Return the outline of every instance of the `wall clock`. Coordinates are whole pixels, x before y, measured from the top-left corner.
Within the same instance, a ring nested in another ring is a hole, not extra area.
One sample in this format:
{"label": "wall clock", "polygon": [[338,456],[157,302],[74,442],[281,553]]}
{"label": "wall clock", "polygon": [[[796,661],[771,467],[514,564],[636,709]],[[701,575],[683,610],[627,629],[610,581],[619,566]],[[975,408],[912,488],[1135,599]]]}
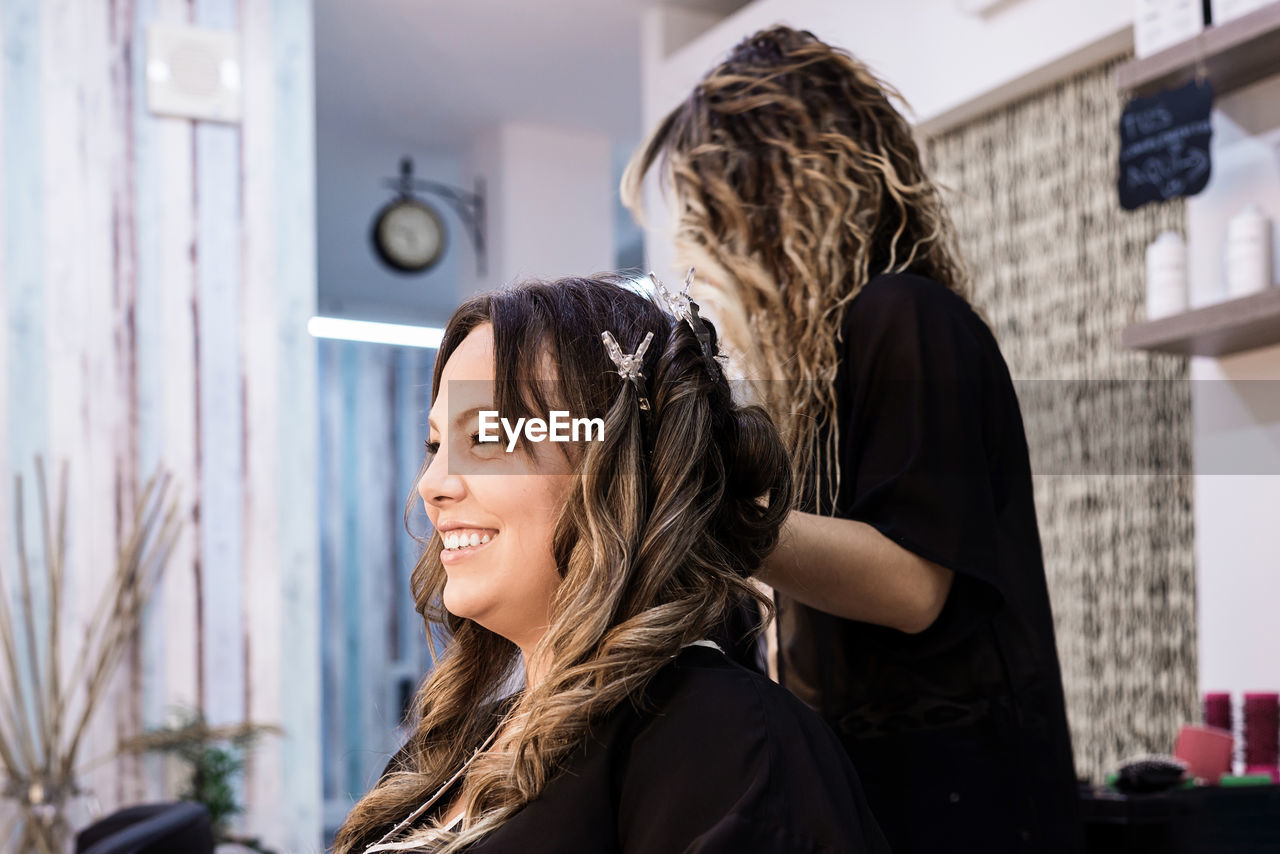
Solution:
{"label": "wall clock", "polygon": [[380,210],[374,221],[372,239],[377,256],[388,266],[402,273],[423,273],[435,266],[443,255],[446,243],[443,223],[436,211],[413,197],[401,197],[390,202]]}
{"label": "wall clock", "polygon": [[443,221],[436,209],[424,202],[416,193],[428,193],[441,198],[451,206],[470,234],[477,255],[477,274],[485,275],[485,209],[483,181],[477,177],[475,193],[434,181],[414,177],[412,159],[404,156],[401,160],[399,177],[385,180],[385,184],[396,192],[396,197],[380,209],[374,219],[370,235],[371,242],[376,255],[385,265],[398,272],[409,274],[422,274],[440,262],[446,248],[446,233]]}

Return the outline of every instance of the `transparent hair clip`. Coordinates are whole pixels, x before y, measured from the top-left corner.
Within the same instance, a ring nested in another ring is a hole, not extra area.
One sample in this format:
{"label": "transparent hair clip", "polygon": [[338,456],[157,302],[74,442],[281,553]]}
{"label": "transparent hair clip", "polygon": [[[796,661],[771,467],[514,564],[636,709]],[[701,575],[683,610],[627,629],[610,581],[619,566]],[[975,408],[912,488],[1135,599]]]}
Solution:
{"label": "transparent hair clip", "polygon": [[698,304],[687,295],[694,278],[695,268],[691,267],[686,276],[681,293],[675,293],[669,290],[651,270],[649,276],[661,301],[665,304],[668,310],[677,320],[687,323],[699,342],[709,374],[716,377],[716,365],[723,374],[728,362],[723,355],[713,355],[710,334],[705,323],[700,316]]}
{"label": "transparent hair clip", "polygon": [[653,337],[653,332],[648,332],[634,354],[624,354],[611,332],[605,330],[601,335],[609,356],[618,369],[618,374],[625,380],[631,381],[636,390],[641,410],[648,411],[650,406],[643,383],[644,376],[642,372],[644,355]]}

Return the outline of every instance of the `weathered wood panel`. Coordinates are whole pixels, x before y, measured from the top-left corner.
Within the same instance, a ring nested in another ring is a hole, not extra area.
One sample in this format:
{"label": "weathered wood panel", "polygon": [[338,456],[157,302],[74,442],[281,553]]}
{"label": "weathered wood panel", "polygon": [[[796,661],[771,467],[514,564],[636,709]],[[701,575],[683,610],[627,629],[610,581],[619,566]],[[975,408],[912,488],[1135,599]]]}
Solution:
{"label": "weathered wood panel", "polygon": [[273,244],[276,248],[273,279],[277,310],[276,337],[279,385],[277,430],[279,555],[282,621],[276,628],[280,641],[279,671],[282,675],[280,717],[287,734],[283,742],[281,777],[286,783],[283,810],[274,820],[282,823],[295,850],[321,826],[321,776],[319,716],[319,584],[316,515],[316,347],[304,324],[314,312],[316,299],[315,242],[314,74],[311,3],[303,0],[274,0],[271,7],[272,102],[273,164]]}
{"label": "weathered wood panel", "polygon": [[[240,326],[241,237],[240,206],[241,174],[239,150],[241,129],[235,126],[201,122],[195,127],[196,237],[198,249],[196,261],[199,313],[197,336],[200,371],[198,409],[200,422],[198,436],[201,514],[201,572],[202,671],[205,682],[204,710],[210,723],[220,725],[244,720],[243,691],[239,689],[245,682],[243,644],[241,582],[244,491],[242,485],[244,467],[241,368],[242,336]],[[196,0],[194,24],[220,30],[236,30],[236,9],[230,0]]]}
{"label": "weathered wood panel", "polygon": [[[97,610],[111,573],[99,570],[117,553],[121,526],[131,523],[132,472],[127,467],[133,407],[129,376],[132,327],[120,321],[133,309],[132,269],[116,264],[118,248],[125,257],[131,249],[118,246],[114,184],[127,169],[115,94],[111,73],[113,51],[118,45],[103,4],[84,5],[71,0],[47,0],[41,4],[44,234],[45,372],[29,379],[46,383],[46,459],[70,461],[68,562],[74,573],[65,593],[72,626],[85,625]],[[95,716],[85,739],[82,760],[92,763],[110,754],[119,735],[136,731],[128,670],[120,669],[101,704],[109,713]],[[84,780],[91,803],[117,804],[137,795],[136,763],[130,760],[95,768]],[[64,644],[68,668],[75,663],[76,643]]]}
{"label": "weathered wood panel", "polygon": [[[242,580],[245,675],[243,705],[249,720],[280,723],[282,704],[281,626],[289,623],[282,615],[279,506],[282,497],[278,480],[277,444],[281,435],[277,401],[281,382],[275,333],[279,319],[274,278],[276,255],[274,236],[275,188],[272,178],[275,158],[273,116],[274,88],[256,85],[244,91],[241,149],[242,187],[240,324],[243,337],[242,385],[244,397],[241,426],[244,439],[243,570]],[[252,827],[271,827],[277,820],[275,812],[292,786],[282,776],[280,738],[265,739],[248,759],[244,792],[247,824]],[[264,81],[272,76],[271,4],[251,1],[240,6],[244,78]],[[273,837],[279,845],[299,841],[277,832]],[[305,426],[287,413],[283,419],[297,430]]]}
{"label": "weathered wood panel", "polygon": [[[11,477],[22,472],[32,498],[34,455],[71,461],[69,624],[62,649],[68,665],[97,602],[142,479],[161,464],[176,476],[186,527],[149,613],[140,645],[122,671],[90,734],[85,759],[108,756],[119,738],[164,722],[175,707],[199,707],[213,722],[281,723],[287,735],[266,741],[246,771],[247,830],[286,850],[316,850],[320,844],[318,568],[315,508],[315,344],[304,329],[315,302],[311,5],[310,0],[112,0],[8,0],[0,6],[0,484],[0,561],[13,561]],[[244,123],[213,125],[151,115],[145,108],[145,30],[159,21],[237,30],[242,38]],[[92,789],[76,821],[129,802],[174,794],[158,760],[105,761],[85,779]],[[39,546],[38,530],[30,523],[27,542]]]}

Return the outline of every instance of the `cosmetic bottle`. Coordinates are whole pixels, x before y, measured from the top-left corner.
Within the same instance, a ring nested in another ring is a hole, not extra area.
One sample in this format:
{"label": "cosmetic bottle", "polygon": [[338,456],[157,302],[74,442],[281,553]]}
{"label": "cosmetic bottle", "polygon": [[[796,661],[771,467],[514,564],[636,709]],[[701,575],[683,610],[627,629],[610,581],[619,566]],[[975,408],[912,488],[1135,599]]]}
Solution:
{"label": "cosmetic bottle", "polygon": [[1250,204],[1229,221],[1227,230],[1226,263],[1227,294],[1230,299],[1261,291],[1271,286],[1271,223],[1256,204]]}
{"label": "cosmetic bottle", "polygon": [[1146,309],[1147,318],[1152,320],[1186,311],[1188,301],[1187,260],[1186,246],[1178,232],[1167,231],[1160,234],[1154,242],[1148,246],[1146,253],[1147,278]]}

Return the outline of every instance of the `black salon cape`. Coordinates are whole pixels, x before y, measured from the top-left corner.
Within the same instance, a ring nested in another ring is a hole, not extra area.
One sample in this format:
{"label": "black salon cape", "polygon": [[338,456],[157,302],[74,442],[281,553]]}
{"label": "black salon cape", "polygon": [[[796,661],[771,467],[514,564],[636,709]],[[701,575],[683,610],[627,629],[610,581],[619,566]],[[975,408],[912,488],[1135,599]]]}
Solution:
{"label": "black salon cape", "polygon": [[[688,647],[650,682],[643,711],[627,703],[593,728],[591,739],[535,799],[493,833],[468,849],[469,854],[679,854],[809,854],[843,852],[877,854],[888,850],[863,797],[859,781],[834,734],[815,714],[783,689],[707,647]],[[389,770],[404,759],[399,753],[388,766]]]}
{"label": "black salon cape", "polygon": [[988,327],[961,297],[932,279],[903,274],[879,276],[867,284],[845,311],[837,385],[840,482],[833,515],[867,522],[899,546],[955,571],[952,591],[936,623],[918,635],[831,616],[778,594],[779,679],[835,728],[866,787],[867,799],[893,849],[904,854],[939,851],[1056,853],[1076,850],[1076,781],[1034,504],[1028,450],[1017,398],[1005,363]]}

